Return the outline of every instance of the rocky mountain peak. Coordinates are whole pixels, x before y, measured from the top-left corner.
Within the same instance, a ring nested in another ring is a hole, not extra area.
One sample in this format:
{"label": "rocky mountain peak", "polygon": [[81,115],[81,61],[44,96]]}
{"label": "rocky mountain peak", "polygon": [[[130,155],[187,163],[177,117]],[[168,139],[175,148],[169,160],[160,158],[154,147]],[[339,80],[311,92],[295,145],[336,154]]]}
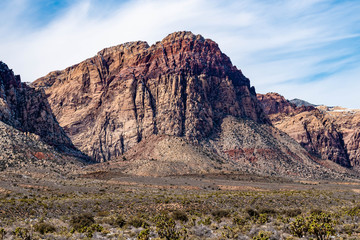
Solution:
{"label": "rocky mountain peak", "polygon": [[104,49],[95,56],[62,71],[56,71],[34,82],[33,86],[44,89],[48,97],[49,102],[57,118],[76,146],[98,161],[103,161],[118,157],[143,139],[155,134],[162,134],[183,137],[190,141],[197,142],[212,133],[226,115],[251,119],[259,123],[268,123],[268,119],[257,102],[254,88],[250,86],[249,80],[233,65],[228,57],[222,53],[217,44],[213,41],[188,32],[177,32],[167,36],[162,41],[149,46],[146,42],[140,41],[127,43]]}
{"label": "rocky mountain peak", "polygon": [[15,86],[13,87],[19,88],[21,87],[21,83],[20,76],[18,75],[14,75],[13,71],[10,69],[8,67],[4,62],[0,61],[0,84],[6,88],[10,88],[10,86]]}

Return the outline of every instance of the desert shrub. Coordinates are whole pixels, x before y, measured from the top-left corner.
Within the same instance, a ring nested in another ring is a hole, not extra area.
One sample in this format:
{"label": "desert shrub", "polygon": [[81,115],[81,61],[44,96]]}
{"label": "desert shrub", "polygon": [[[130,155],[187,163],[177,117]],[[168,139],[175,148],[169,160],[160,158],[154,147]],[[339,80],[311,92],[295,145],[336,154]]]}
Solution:
{"label": "desert shrub", "polygon": [[331,238],[329,237],[335,233],[334,226],[334,222],[331,217],[330,214],[324,213],[323,212],[319,214],[311,214],[309,218],[308,219],[309,233],[315,235],[318,240],[324,240],[329,239]]}
{"label": "desert shrub", "polygon": [[355,224],[346,224],[342,225],[342,227],[341,232],[345,233],[351,236],[352,234],[356,232],[357,225]]}
{"label": "desert shrub", "polygon": [[92,224],[92,225],[88,227],[85,227],[79,232],[86,233],[87,238],[88,237],[91,238],[95,232],[102,232],[104,230],[102,226],[98,224]]}
{"label": "desert shrub", "polygon": [[172,218],[175,220],[178,220],[183,222],[187,222],[188,221],[188,217],[186,213],[182,211],[176,210],[178,211],[174,211],[172,214]]}
{"label": "desert shrub", "polygon": [[308,234],[315,236],[319,240],[326,240],[331,238],[329,237],[335,233],[334,224],[335,224],[331,217],[331,215],[323,212],[316,211],[311,214],[305,218],[302,216],[298,216],[294,221],[290,223],[290,229],[293,235],[298,237],[302,237]]}
{"label": "desert shrub", "polygon": [[207,225],[207,226],[211,225],[212,221],[211,222],[211,217],[206,217],[206,218],[199,221],[198,223],[200,224]]}
{"label": "desert shrub", "polygon": [[346,214],[352,217],[356,216],[360,216],[360,205],[358,205],[345,211]]}
{"label": "desert shrub", "polygon": [[5,238],[6,232],[3,228],[0,228],[0,238],[1,240]]}
{"label": "desert shrub", "polygon": [[137,239],[142,240],[148,240],[150,237],[150,231],[147,227],[147,229],[142,230],[139,234],[137,238]]}
{"label": "desert shrub", "polygon": [[180,239],[180,233],[176,228],[176,224],[175,220],[171,218],[164,214],[160,215],[159,215],[155,218],[156,222],[156,229],[160,238],[166,238],[167,240],[171,240]]}
{"label": "desert shrub", "polygon": [[260,216],[259,215],[258,211],[252,208],[248,208],[247,210],[246,208],[246,213],[248,214],[250,218],[256,219]]}
{"label": "desert shrub", "polygon": [[31,236],[28,230],[28,229],[17,227],[14,232],[14,234],[15,236],[24,240],[31,240]]}
{"label": "desert shrub", "polygon": [[70,221],[70,225],[72,226],[75,231],[78,231],[86,227],[88,227],[95,223],[94,216],[88,213],[84,213],[84,214],[73,216]]}
{"label": "desert shrub", "polygon": [[256,240],[269,240],[271,236],[271,232],[260,231],[258,234],[258,235],[255,236],[251,239]]}
{"label": "desert shrub", "polygon": [[259,214],[275,215],[277,214],[277,211],[274,209],[270,208],[262,208],[258,210]]}
{"label": "desert shrub", "polygon": [[298,216],[294,221],[290,223],[290,230],[293,235],[299,237],[303,237],[308,231],[308,225],[306,219],[302,216]]}
{"label": "desert shrub", "polygon": [[323,213],[323,211],[319,209],[311,209],[310,214],[313,215],[319,215]]}
{"label": "desert shrub", "polygon": [[219,219],[225,217],[229,217],[230,215],[230,211],[221,209],[217,210],[216,210],[212,212],[212,215],[217,219]]}
{"label": "desert shrub", "polygon": [[264,224],[268,222],[269,221],[269,217],[265,212],[264,214],[260,214],[257,220],[258,223],[260,224]]}
{"label": "desert shrub", "polygon": [[224,226],[224,230],[226,231],[222,232],[222,236],[226,239],[238,239],[239,235],[239,231],[240,232],[238,228],[234,227],[226,226]]}
{"label": "desert shrub", "polygon": [[114,218],[113,225],[121,228],[122,227],[126,224],[126,222],[122,215],[118,215],[115,219]]}
{"label": "desert shrub", "polygon": [[244,225],[246,222],[247,221],[243,218],[238,216],[235,216],[233,219],[233,224],[236,225]]}
{"label": "desert shrub", "polygon": [[143,219],[139,217],[133,217],[132,220],[131,218],[129,222],[128,220],[128,224],[136,228],[144,227],[145,228],[150,225]]}
{"label": "desert shrub", "polygon": [[34,229],[35,231],[40,233],[41,234],[51,233],[56,231],[55,225],[54,227],[53,225],[48,223],[41,222],[39,223],[38,223],[34,225]]}
{"label": "desert shrub", "polygon": [[283,213],[285,216],[290,217],[292,218],[297,216],[301,214],[303,212],[299,209],[286,209],[288,210],[284,210]]}

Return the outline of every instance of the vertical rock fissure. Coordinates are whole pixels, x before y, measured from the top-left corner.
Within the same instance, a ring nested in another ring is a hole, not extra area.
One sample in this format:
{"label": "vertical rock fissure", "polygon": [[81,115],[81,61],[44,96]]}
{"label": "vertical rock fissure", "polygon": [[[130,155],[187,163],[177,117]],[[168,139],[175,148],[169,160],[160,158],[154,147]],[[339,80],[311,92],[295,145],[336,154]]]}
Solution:
{"label": "vertical rock fissure", "polygon": [[143,78],[142,81],[145,90],[149,95],[149,101],[152,112],[153,128],[153,134],[157,134],[158,133],[156,117],[157,115],[156,101],[152,94],[150,90],[147,86]]}
{"label": "vertical rock fissure", "polygon": [[351,167],[351,163],[349,155],[346,147],[345,144],[342,133],[339,132],[335,130],[336,134],[337,133],[339,137],[339,142],[342,149],[344,153],[346,162],[345,164],[341,164],[340,162],[340,164],[345,166],[346,167]]}
{"label": "vertical rock fissure", "polygon": [[133,107],[134,115],[136,123],[137,138],[137,142],[140,142],[142,138],[140,129],[138,116],[136,103],[137,89],[137,79],[134,73],[134,72],[132,73],[133,77],[133,82],[131,84],[131,89],[130,91],[132,96],[131,96]]}
{"label": "vertical rock fissure", "polygon": [[183,110],[181,122],[181,132],[180,134],[181,136],[185,136],[186,131],[185,126],[186,128],[186,121],[187,103],[187,80],[184,73],[182,72],[181,71],[180,78],[181,92],[181,96],[183,108]]}
{"label": "vertical rock fissure", "polygon": [[311,152],[316,153],[316,151],[313,143],[309,132],[307,126],[307,122],[304,122],[303,125],[304,129],[306,133],[306,135],[311,147]]}

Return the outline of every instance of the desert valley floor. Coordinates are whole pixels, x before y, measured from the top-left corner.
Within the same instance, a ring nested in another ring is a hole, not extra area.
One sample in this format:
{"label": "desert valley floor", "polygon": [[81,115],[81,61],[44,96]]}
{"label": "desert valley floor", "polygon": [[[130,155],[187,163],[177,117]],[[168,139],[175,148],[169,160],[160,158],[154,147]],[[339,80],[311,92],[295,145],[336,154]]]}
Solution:
{"label": "desert valley floor", "polygon": [[60,178],[40,174],[30,175],[10,171],[1,176],[0,189],[0,236],[4,239],[151,239],[207,239],[360,239],[360,182],[341,182],[294,180],[276,177],[262,177],[254,175],[238,174],[220,175],[222,174],[163,177],[136,177],[114,173],[98,172],[90,174],[81,174]]}

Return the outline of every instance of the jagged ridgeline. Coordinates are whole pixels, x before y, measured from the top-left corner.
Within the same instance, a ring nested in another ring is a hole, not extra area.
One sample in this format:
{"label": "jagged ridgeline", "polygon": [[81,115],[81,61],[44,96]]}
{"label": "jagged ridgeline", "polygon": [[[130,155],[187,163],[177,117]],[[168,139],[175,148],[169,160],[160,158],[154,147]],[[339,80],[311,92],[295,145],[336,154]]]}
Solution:
{"label": "jagged ridgeline", "polygon": [[320,166],[310,154],[290,137],[274,128],[257,99],[255,89],[250,85],[250,81],[231,62],[214,41],[189,32],[176,32],[151,46],[141,41],[127,43],[104,49],[95,56],[61,71],[55,71],[35,81],[31,86],[44,90],[55,116],[76,147],[98,162],[111,161],[107,164],[102,164],[103,168],[118,169],[124,173],[143,175],[162,175],[204,173],[220,171],[246,171],[262,174],[274,174],[305,177],[339,177],[338,174]]}

